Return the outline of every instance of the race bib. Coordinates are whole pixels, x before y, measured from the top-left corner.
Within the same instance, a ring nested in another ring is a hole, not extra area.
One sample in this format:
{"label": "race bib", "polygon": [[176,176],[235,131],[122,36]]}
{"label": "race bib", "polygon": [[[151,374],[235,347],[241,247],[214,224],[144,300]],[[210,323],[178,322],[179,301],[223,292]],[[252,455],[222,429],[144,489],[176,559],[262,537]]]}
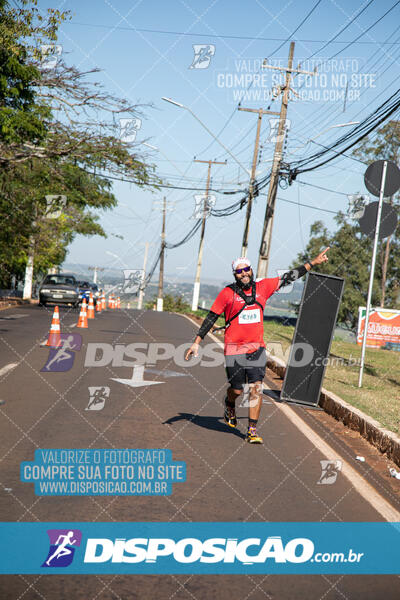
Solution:
{"label": "race bib", "polygon": [[245,310],[241,312],[238,318],[238,323],[241,324],[247,324],[256,323],[260,322],[260,310],[258,309],[252,309],[250,310]]}

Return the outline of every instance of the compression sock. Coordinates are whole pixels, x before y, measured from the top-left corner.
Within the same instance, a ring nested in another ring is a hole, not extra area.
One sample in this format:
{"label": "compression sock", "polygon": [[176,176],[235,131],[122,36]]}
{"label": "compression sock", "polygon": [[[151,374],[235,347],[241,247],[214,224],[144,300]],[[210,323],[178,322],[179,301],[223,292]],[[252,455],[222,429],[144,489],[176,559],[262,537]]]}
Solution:
{"label": "compression sock", "polygon": [[256,419],[257,420],[251,419],[249,417],[249,422],[248,424],[249,428],[256,428],[258,420]]}
{"label": "compression sock", "polygon": [[225,405],[230,408],[235,408],[235,402],[234,400],[230,400],[227,395],[225,398]]}

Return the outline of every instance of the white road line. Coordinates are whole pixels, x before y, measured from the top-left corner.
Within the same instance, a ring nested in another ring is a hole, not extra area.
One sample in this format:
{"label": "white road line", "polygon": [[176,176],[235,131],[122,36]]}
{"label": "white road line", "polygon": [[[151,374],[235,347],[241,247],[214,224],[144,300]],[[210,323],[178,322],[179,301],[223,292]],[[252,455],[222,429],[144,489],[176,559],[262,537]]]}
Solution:
{"label": "white road line", "polygon": [[[400,513],[367,482],[345,459],[319,436],[288,404],[282,403],[276,403],[277,406],[285,415],[298,429],[324,456],[330,460],[334,460],[339,459],[342,463],[341,473],[346,477],[354,488],[386,521],[393,522],[400,522]],[[224,344],[214,334],[210,333],[209,334],[222,348]],[[198,324],[185,314],[180,315],[186,318],[198,327]]]}
{"label": "white road line", "polygon": [[9,371],[17,366],[18,366],[19,363],[11,363],[7,365],[0,369],[0,377],[4,375]]}
{"label": "white road line", "polygon": [[9,315],[2,317],[0,317],[0,320],[11,320],[18,319],[30,316],[29,314],[11,314],[13,315]]}
{"label": "white road line", "polygon": [[342,464],[341,472],[361,496],[370,503],[373,508],[384,518],[390,522],[398,522],[400,519],[400,513],[385,499],[345,460],[310,427],[305,422],[288,404],[279,403],[278,406],[285,415],[328,460],[341,460]]}

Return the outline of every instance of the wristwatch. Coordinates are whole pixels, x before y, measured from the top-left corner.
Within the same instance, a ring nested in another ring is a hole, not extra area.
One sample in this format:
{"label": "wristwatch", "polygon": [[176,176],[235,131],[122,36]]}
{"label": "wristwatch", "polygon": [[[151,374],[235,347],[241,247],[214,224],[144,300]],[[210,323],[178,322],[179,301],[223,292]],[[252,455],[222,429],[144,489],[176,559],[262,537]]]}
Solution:
{"label": "wristwatch", "polygon": [[307,259],[306,264],[309,264],[312,269],[313,267],[313,265],[309,259],[308,261]]}

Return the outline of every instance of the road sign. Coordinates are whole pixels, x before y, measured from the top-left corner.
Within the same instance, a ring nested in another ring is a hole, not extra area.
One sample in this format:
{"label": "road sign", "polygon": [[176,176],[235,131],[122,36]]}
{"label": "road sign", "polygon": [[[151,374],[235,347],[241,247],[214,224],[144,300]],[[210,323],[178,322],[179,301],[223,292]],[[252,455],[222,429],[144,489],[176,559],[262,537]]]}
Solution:
{"label": "road sign", "polygon": [[[397,212],[395,208],[386,202],[382,202],[382,208],[381,219],[379,231],[379,239],[383,239],[391,235],[396,230],[397,224]],[[375,201],[366,206],[363,214],[359,221],[360,227],[362,232],[372,238],[374,238],[377,221],[377,215],[379,206],[379,202]]]}
{"label": "road sign", "polygon": [[364,176],[364,183],[369,192],[375,196],[379,197],[381,189],[381,184],[383,176],[383,170],[384,164],[386,161],[387,165],[385,183],[383,194],[384,197],[389,197],[396,193],[400,187],[400,170],[394,162],[390,161],[378,160],[369,165]]}

